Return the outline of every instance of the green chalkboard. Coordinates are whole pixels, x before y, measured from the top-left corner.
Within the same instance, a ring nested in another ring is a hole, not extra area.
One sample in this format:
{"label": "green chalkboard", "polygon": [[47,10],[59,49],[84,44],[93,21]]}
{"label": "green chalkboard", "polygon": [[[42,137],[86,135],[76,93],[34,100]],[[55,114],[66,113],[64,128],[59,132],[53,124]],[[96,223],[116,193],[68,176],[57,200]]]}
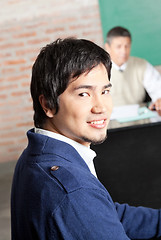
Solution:
{"label": "green chalkboard", "polygon": [[161,0],[99,0],[99,4],[103,33],[103,37],[105,42],[107,32],[113,27],[117,26],[121,26],[127,28],[131,31],[132,37],[132,44],[131,55],[140,57],[144,58],[154,65],[161,65]]}

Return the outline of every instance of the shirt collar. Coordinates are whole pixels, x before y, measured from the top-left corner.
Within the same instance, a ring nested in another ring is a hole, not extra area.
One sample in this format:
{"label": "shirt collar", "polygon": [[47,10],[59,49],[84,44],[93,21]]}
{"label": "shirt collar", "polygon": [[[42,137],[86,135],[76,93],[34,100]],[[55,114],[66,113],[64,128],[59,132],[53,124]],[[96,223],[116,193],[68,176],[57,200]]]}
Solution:
{"label": "shirt collar", "polygon": [[35,128],[35,133],[37,133],[53,138],[67,143],[74,147],[76,150],[84,160],[89,168],[92,174],[97,177],[96,174],[93,162],[94,157],[96,157],[96,153],[91,149],[75,141],[64,136],[60,134],[55,133],[53,132],[38,128]]}
{"label": "shirt collar", "polygon": [[126,62],[120,66],[119,66],[112,61],[112,65],[116,70],[123,71],[125,70],[127,66],[127,62]]}

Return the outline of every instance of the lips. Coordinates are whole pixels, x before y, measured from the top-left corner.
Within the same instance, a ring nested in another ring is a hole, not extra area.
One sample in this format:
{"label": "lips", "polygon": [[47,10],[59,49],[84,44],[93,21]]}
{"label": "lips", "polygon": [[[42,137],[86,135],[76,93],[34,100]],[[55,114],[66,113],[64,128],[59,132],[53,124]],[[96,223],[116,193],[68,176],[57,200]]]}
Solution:
{"label": "lips", "polygon": [[103,120],[93,120],[87,123],[90,125],[90,126],[95,128],[100,129],[104,128],[106,125],[106,119],[101,119]]}
{"label": "lips", "polygon": [[104,122],[104,120],[94,120],[96,121],[92,121],[89,123],[94,124],[103,124]]}

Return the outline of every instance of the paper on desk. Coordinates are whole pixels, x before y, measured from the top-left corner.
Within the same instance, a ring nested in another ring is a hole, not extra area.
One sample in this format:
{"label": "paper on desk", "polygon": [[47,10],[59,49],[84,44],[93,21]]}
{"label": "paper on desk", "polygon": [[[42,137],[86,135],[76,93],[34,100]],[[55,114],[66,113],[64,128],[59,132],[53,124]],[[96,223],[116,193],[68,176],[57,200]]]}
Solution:
{"label": "paper on desk", "polygon": [[129,117],[134,117],[138,115],[139,104],[136,104],[132,105],[125,105],[117,107],[114,107],[113,110],[111,117],[111,120],[119,119]]}
{"label": "paper on desk", "polygon": [[150,110],[146,107],[142,107],[138,109],[138,114],[136,116],[123,118],[119,119],[116,120],[121,123],[127,122],[140,120],[145,119],[152,118],[157,116],[157,112],[156,111],[152,111]]}
{"label": "paper on desk", "polygon": [[137,105],[128,105],[119,107],[115,107],[113,112],[112,114],[112,118],[110,119],[116,120],[121,123],[127,122],[140,120],[149,118],[153,118],[157,116],[158,115],[156,111],[152,111],[150,110],[146,107],[139,107],[139,105],[135,104]]}

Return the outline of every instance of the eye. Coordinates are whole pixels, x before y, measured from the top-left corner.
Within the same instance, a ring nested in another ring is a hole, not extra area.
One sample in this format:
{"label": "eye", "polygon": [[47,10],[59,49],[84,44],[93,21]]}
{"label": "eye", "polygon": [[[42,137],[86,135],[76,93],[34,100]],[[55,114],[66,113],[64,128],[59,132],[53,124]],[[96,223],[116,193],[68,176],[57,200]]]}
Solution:
{"label": "eye", "polygon": [[107,89],[103,91],[102,94],[106,95],[110,93],[110,89]]}
{"label": "eye", "polygon": [[84,97],[88,96],[90,95],[86,92],[82,92],[84,93],[80,93],[79,96]]}

